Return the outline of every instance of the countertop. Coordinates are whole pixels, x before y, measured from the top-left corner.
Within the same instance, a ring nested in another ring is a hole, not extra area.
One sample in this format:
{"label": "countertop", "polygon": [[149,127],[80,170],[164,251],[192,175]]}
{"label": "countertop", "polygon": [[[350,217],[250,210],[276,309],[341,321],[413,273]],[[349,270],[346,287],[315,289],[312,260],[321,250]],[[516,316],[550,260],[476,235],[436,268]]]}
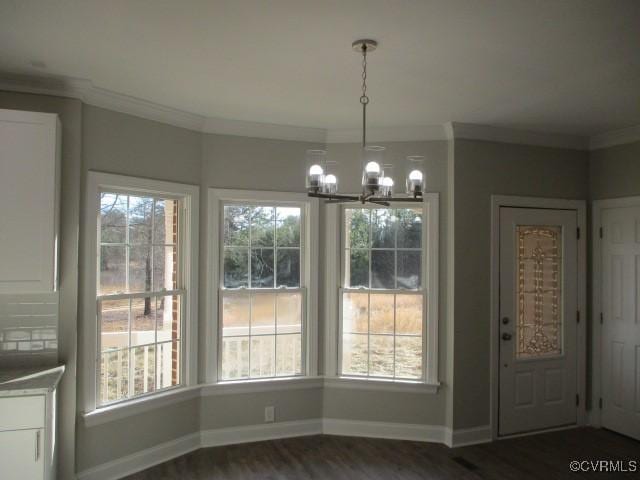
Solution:
{"label": "countertop", "polygon": [[64,365],[54,367],[41,367],[0,370],[0,397],[26,395],[46,394],[54,390],[59,382],[63,374],[65,369]]}

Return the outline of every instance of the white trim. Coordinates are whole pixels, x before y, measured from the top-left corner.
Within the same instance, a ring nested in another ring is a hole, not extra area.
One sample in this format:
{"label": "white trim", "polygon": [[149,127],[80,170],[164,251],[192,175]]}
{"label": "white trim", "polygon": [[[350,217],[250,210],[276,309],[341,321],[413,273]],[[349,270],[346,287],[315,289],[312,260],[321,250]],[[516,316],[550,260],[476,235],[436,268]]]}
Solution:
{"label": "white trim", "polygon": [[640,125],[630,127],[626,128],[594,135],[589,140],[589,144],[590,150],[594,150],[606,148],[618,145],[632,143],[640,141]]}
{"label": "white trim", "polygon": [[278,439],[322,434],[323,424],[322,419],[311,419],[309,420],[302,420],[253,425],[206,430],[200,432],[201,436],[201,447],[204,448],[210,447],[255,442]]}
{"label": "white trim", "polygon": [[[62,76],[33,76],[5,72],[0,75],[0,90],[75,98],[87,104],[199,132],[206,133],[331,144],[360,142],[361,130],[357,128],[341,128],[331,129],[274,124],[203,116],[95,86],[91,80]],[[640,141],[640,125],[615,131],[598,134],[592,137],[527,131],[509,128],[452,121],[443,124],[396,127],[370,127],[367,135],[376,142],[449,140],[459,138],[582,150],[594,150],[615,145]]]}
{"label": "white trim", "polygon": [[492,434],[491,425],[485,425],[464,429],[453,430],[447,429],[447,436],[444,443],[451,448],[487,443],[492,442]]}
{"label": "white trim", "polygon": [[119,479],[143,470],[201,448],[200,432],[196,432],[177,439],[162,443],[153,447],[139,451],[130,455],[107,462],[80,472],[77,475],[78,480],[112,480]]}
{"label": "white trim", "polygon": [[[318,376],[318,351],[317,347],[318,329],[317,322],[318,297],[319,205],[318,200],[301,193],[223,189],[209,188],[207,220],[208,224],[208,236],[206,244],[207,270],[205,340],[206,346],[205,357],[206,355],[204,378],[207,383],[216,383],[218,379],[218,364],[219,322],[218,295],[220,284],[220,233],[221,205],[225,202],[241,202],[254,203],[258,202],[295,203],[304,207],[306,224],[303,229],[305,237],[304,260],[301,269],[305,279],[306,298],[305,327],[306,331],[305,348],[306,356],[305,363],[306,369],[305,376],[314,377]],[[225,385],[239,385],[241,381],[225,382]]]}
{"label": "white trim", "polygon": [[602,326],[599,319],[602,309],[602,268],[601,264],[602,252],[602,240],[599,234],[599,230],[602,225],[602,211],[609,208],[640,207],[640,196],[619,198],[597,200],[592,202],[592,308],[591,312],[592,322],[592,331],[591,354],[592,361],[591,378],[591,409],[589,413],[589,424],[597,427],[601,427],[601,411],[599,407],[599,400],[602,396]]}
{"label": "white trim", "polygon": [[589,137],[550,133],[546,133],[527,131],[509,128],[498,127],[486,125],[456,122],[451,122],[454,138],[459,139],[466,139],[518,144],[559,148],[582,150],[588,150],[589,144]]}
{"label": "white trim", "polygon": [[124,477],[185,454],[202,448],[323,434],[328,435],[351,436],[440,443],[450,446],[460,446],[490,441],[482,434],[488,430],[488,426],[456,431],[453,435],[445,426],[348,420],[331,418],[313,419],[281,422],[206,430],[189,434],[179,438],[85,470],[78,474],[78,480],[110,480]]}
{"label": "white trim", "polygon": [[[183,199],[187,214],[184,219],[184,235],[181,253],[184,259],[182,266],[187,287],[185,306],[185,330],[182,342],[185,362],[183,373],[185,377],[183,387],[197,384],[198,298],[199,209],[199,186],[89,171],[87,175],[87,183],[83,231],[85,268],[82,298],[84,319],[83,327],[82,350],[85,366],[82,375],[83,408],[85,413],[93,412],[97,405],[96,387],[98,354],[97,349],[96,301],[97,267],[97,233],[98,191],[103,188],[159,195],[177,196]],[[159,395],[164,392],[150,394],[150,396]]]}
{"label": "white trim", "polygon": [[339,419],[331,418],[325,418],[321,421],[323,425],[322,430],[323,434],[330,435],[348,436],[416,441],[445,443],[446,435],[446,428],[443,426],[435,426],[431,425],[377,422]]}
{"label": "white trim", "polygon": [[577,225],[581,232],[580,237],[577,242],[578,254],[578,308],[581,314],[581,320],[577,327],[577,359],[578,363],[577,372],[577,389],[581,399],[577,412],[577,425],[585,425],[587,421],[586,406],[586,373],[587,353],[586,349],[587,301],[586,279],[587,273],[587,257],[586,240],[587,236],[586,207],[586,201],[562,199],[492,195],[491,200],[492,207],[491,214],[491,274],[490,327],[490,420],[493,440],[499,438],[498,434],[499,363],[499,283],[500,279],[499,266],[500,207],[509,207],[540,208],[554,209],[575,210],[577,217]]}
{"label": "white trim", "polygon": [[331,388],[357,390],[378,391],[428,394],[437,394],[440,385],[421,382],[415,382],[407,381],[346,377],[325,377],[324,382],[324,388]]}
{"label": "white trim", "polygon": [[229,395],[281,391],[287,391],[309,389],[322,388],[324,384],[322,377],[307,376],[307,377],[300,376],[296,377],[276,378],[221,382],[213,385],[203,385],[201,396],[204,397],[210,396]]}
{"label": "white trim", "polygon": [[341,240],[341,210],[338,204],[325,204],[325,251],[324,274],[325,285],[324,292],[325,298],[324,319],[324,366],[323,370],[325,377],[334,377],[338,375],[338,334],[339,312],[339,296],[341,269],[341,254],[340,250]]}
{"label": "white trim", "polygon": [[263,393],[264,392],[289,391],[311,389],[340,389],[422,394],[434,394],[438,392],[440,385],[416,382],[340,377],[309,376],[311,377],[296,377],[223,382],[215,384],[203,384],[166,390],[153,395],[135,398],[129,401],[100,408],[82,415],[85,426],[89,428],[132,416],[192,399],[213,396]]}
{"label": "white trim", "polygon": [[[427,221],[423,223],[423,266],[422,270],[424,287],[421,294],[425,295],[427,299],[426,321],[423,333],[423,342],[425,354],[423,365],[423,386],[438,386],[438,348],[439,298],[438,294],[439,278],[439,193],[424,193],[422,208]],[[325,377],[338,377],[340,368],[339,361],[339,340],[340,308],[341,298],[339,294],[343,280],[342,257],[344,253],[342,225],[343,217],[341,208],[336,205],[327,205],[325,212],[325,320],[324,340],[325,344],[324,369]],[[371,381],[373,385],[406,385],[412,383],[400,381],[384,383],[384,380],[362,378],[363,382]],[[399,389],[396,387],[387,386],[385,390]],[[356,380],[350,377],[351,385]],[[342,378],[331,386],[338,385]]]}

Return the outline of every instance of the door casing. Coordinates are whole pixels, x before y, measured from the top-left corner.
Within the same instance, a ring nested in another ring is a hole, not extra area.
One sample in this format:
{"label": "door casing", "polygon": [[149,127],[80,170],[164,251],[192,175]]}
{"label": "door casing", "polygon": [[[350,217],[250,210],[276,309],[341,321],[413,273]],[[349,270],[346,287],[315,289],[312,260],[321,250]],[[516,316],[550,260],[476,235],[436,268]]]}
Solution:
{"label": "door casing", "polygon": [[[509,437],[498,437],[499,401],[499,348],[500,276],[500,261],[499,241],[500,237],[500,207],[575,210],[577,215],[577,224],[580,231],[580,237],[577,242],[578,254],[578,300],[577,304],[580,314],[580,321],[577,327],[577,370],[578,390],[580,398],[577,414],[577,425],[585,425],[587,420],[586,407],[586,327],[587,320],[586,295],[587,258],[586,241],[586,201],[548,198],[493,195],[491,199],[492,206],[491,213],[491,282],[490,327],[490,422],[493,440]],[[516,436],[534,434],[538,432],[513,435]]]}

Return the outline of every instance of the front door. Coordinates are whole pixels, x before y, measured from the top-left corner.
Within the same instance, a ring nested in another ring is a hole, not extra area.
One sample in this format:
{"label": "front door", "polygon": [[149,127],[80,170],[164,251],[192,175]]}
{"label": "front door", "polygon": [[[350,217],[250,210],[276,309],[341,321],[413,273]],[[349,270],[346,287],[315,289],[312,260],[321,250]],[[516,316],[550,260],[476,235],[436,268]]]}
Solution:
{"label": "front door", "polygon": [[565,210],[502,207],[500,211],[500,270],[499,387],[499,435],[508,435],[569,425],[577,423],[578,386],[577,381],[577,324],[578,299],[577,276],[578,272],[577,225],[577,211]]}
{"label": "front door", "polygon": [[602,426],[640,440],[640,207],[605,208],[602,214],[603,237],[602,242],[602,308]]}

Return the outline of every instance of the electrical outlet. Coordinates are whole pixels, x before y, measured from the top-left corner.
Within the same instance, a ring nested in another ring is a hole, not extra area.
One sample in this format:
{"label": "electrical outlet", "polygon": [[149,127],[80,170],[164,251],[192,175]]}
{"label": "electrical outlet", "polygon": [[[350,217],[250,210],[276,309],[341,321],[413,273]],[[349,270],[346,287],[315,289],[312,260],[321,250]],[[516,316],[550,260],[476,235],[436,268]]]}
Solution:
{"label": "electrical outlet", "polygon": [[268,406],[266,407],[265,408],[265,415],[264,419],[265,423],[271,423],[275,421],[275,407],[273,406]]}

